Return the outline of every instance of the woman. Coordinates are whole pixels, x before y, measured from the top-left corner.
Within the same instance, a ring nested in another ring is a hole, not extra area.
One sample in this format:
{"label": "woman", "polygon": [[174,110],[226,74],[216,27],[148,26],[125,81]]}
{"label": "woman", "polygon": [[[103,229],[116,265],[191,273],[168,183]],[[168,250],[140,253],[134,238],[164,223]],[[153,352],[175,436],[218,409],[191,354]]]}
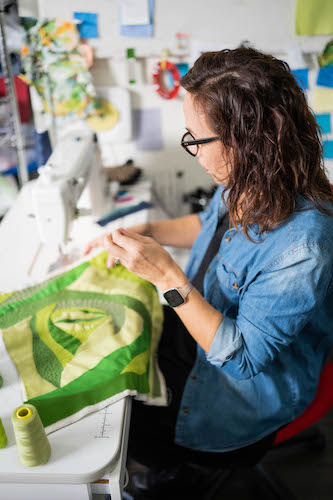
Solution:
{"label": "woman", "polygon": [[[130,456],[148,467],[137,476],[136,489],[149,491],[152,498],[162,498],[163,480],[177,479],[180,463],[229,465],[256,462],[272,444],[277,430],[300,415],[313,399],[320,373],[328,356],[333,337],[333,196],[323,166],[319,128],[302,92],[286,63],[252,49],[241,48],[203,54],[180,82],[187,91],[184,101],[184,112],[187,131],[182,140],[183,147],[199,161],[218,186],[208,208],[203,213],[115,231],[106,238],[93,242],[87,250],[99,245],[106,245],[111,261],[117,259],[130,270],[154,284],[166,294],[172,307],[168,309],[159,350],[159,362],[171,392],[168,408],[153,408],[134,402],[129,449]],[[192,248],[185,274],[161,245]]]}

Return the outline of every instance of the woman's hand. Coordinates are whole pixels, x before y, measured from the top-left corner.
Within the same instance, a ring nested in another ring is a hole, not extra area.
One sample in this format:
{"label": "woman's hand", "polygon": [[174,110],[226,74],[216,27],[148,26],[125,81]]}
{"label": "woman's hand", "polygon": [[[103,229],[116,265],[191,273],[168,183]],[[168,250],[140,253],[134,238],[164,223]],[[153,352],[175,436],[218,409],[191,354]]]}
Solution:
{"label": "woman's hand", "polygon": [[[112,242],[112,234],[110,233],[111,234],[104,235],[97,238],[88,243],[83,252],[84,256],[91,252],[94,248],[96,248],[100,247],[105,249],[105,250],[109,251],[110,245]],[[113,267],[114,263],[114,259],[112,257],[109,252],[107,263],[107,267]]]}
{"label": "woman's hand", "polygon": [[114,231],[109,235],[97,239],[90,243],[85,250],[85,254],[95,247],[102,246],[109,252],[108,265],[113,265],[116,258],[129,270],[163,290],[177,286],[183,286],[187,281],[185,274],[174,261],[168,252],[150,237],[140,235],[135,232],[121,228]]}
{"label": "woman's hand", "polygon": [[[108,251],[112,242],[112,233],[101,236],[95,239],[88,243],[83,252],[84,256],[91,252],[95,248],[101,247]],[[152,223],[148,222],[143,224],[133,226],[129,228],[129,231],[137,233],[143,235],[151,236],[151,224]],[[113,267],[115,261],[109,253],[107,264],[108,267]]]}

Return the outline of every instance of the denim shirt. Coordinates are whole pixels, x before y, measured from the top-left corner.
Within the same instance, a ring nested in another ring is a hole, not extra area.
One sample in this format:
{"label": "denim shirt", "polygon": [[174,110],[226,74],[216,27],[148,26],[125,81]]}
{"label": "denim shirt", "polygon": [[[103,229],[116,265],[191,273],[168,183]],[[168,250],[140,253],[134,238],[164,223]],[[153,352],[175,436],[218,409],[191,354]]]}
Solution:
{"label": "denim shirt", "polygon": [[[204,451],[223,452],[246,446],[259,440],[300,415],[314,398],[319,377],[333,343],[333,218],[320,212],[308,201],[300,197],[297,202],[297,209],[287,221],[276,229],[260,236],[253,226],[249,231],[255,242],[249,241],[240,228],[231,228],[224,235],[218,252],[212,261],[204,279],[204,297],[211,305],[222,313],[223,317],[207,354],[198,344],[196,361],[186,383],[176,425],[175,442],[180,445]],[[193,246],[186,271],[188,278],[193,278],[217,227],[218,220],[227,210],[221,199],[222,185],[216,191],[207,209],[199,214],[202,224],[201,231]],[[312,208],[303,212],[298,209],[307,207]]]}

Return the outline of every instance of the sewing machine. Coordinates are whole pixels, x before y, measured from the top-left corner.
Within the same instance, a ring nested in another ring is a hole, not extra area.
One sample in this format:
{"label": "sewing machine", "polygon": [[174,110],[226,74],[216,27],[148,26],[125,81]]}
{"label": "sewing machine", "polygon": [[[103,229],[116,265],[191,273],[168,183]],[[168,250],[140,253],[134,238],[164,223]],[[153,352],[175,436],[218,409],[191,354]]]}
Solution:
{"label": "sewing machine", "polygon": [[[101,215],[110,209],[110,202],[111,198],[107,196],[106,184],[103,178],[101,164],[98,160],[96,153],[96,145],[92,134],[72,134],[66,136],[58,142],[46,165],[38,169],[39,176],[32,186],[32,202],[41,241],[48,245],[62,246],[68,241],[71,223],[82,212],[89,213],[96,216]],[[88,187],[86,205],[80,206],[81,195],[86,187]]]}

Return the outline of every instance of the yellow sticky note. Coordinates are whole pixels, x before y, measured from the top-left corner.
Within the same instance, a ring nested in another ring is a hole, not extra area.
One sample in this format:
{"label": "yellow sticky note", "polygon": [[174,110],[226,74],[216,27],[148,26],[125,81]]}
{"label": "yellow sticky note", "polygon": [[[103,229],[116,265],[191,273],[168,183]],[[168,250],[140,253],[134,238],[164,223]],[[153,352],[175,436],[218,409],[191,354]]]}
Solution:
{"label": "yellow sticky note", "polygon": [[317,113],[327,112],[329,113],[333,112],[333,88],[327,87],[321,87],[317,86],[313,93],[313,110]]}

